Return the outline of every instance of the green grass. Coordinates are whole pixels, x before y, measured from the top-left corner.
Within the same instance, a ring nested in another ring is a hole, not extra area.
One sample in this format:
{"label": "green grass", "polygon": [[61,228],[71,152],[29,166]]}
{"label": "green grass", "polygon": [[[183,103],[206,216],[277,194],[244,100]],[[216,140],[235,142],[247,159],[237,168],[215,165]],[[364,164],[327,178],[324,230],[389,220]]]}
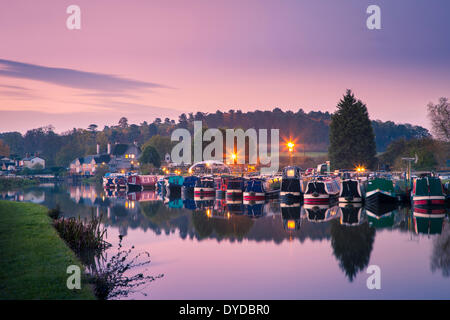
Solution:
{"label": "green grass", "polygon": [[67,278],[71,275],[66,273],[67,267],[71,265],[82,266],[74,254],[59,236],[51,224],[51,220],[48,216],[46,208],[37,204],[0,201],[0,299],[95,299],[92,289],[86,282],[85,276],[83,277],[80,290],[69,290],[66,285]]}

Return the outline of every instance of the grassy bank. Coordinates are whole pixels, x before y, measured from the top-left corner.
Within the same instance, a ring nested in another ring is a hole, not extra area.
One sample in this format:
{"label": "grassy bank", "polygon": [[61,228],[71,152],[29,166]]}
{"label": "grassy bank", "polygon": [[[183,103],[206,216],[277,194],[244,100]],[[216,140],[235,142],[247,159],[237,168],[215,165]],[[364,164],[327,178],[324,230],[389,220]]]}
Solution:
{"label": "grassy bank", "polygon": [[75,255],[59,236],[51,224],[51,220],[48,216],[46,208],[35,204],[0,201],[0,299],[95,299],[91,287],[87,285],[85,280],[82,279],[81,290],[69,290],[65,284],[69,276],[66,272],[68,265],[81,265]]}
{"label": "grassy bank", "polygon": [[9,178],[1,177],[0,180],[0,191],[6,190],[10,190],[22,188],[30,186],[36,185],[39,183],[35,180],[33,180],[21,178]]}

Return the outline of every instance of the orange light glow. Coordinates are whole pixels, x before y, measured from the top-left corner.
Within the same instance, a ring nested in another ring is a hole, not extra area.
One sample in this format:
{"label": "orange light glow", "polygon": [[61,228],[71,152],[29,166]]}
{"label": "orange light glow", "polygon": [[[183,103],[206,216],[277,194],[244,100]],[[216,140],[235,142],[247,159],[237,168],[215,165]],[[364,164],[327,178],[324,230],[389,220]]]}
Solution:
{"label": "orange light glow", "polygon": [[287,223],[287,228],[291,230],[295,229],[295,227],[296,225],[294,220],[289,220]]}

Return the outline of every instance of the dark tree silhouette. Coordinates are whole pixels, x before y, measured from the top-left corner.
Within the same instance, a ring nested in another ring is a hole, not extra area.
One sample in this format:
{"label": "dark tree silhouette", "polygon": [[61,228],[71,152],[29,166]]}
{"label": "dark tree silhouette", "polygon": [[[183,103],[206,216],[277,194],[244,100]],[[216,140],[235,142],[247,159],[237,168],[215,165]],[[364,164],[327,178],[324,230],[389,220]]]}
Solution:
{"label": "dark tree silhouette", "polygon": [[352,283],[357,273],[365,269],[369,262],[376,231],[366,222],[357,226],[348,226],[340,224],[339,220],[336,219],[331,222],[331,243],[335,257],[338,259],[340,268]]}
{"label": "dark tree silhouette", "polygon": [[338,110],[332,115],[330,127],[330,138],[329,155],[332,167],[336,169],[342,169],[340,168],[351,169],[358,165],[363,165],[367,167],[371,167],[375,164],[376,148],[374,132],[371,124],[366,106],[360,100],[356,100],[354,94],[348,89],[346,94],[340,101],[337,107]]}

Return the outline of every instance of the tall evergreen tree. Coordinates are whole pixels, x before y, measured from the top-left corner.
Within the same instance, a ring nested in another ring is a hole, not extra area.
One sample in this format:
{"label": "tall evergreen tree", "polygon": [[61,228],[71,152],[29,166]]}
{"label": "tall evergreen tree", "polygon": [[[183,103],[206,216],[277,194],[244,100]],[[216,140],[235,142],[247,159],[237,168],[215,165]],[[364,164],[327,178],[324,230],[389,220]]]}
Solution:
{"label": "tall evergreen tree", "polygon": [[334,169],[351,169],[358,165],[363,165],[369,168],[373,167],[375,163],[376,149],[374,131],[368,113],[366,106],[360,100],[356,100],[354,95],[351,90],[347,90],[346,94],[337,106],[337,111],[331,116],[329,154],[331,165]]}

